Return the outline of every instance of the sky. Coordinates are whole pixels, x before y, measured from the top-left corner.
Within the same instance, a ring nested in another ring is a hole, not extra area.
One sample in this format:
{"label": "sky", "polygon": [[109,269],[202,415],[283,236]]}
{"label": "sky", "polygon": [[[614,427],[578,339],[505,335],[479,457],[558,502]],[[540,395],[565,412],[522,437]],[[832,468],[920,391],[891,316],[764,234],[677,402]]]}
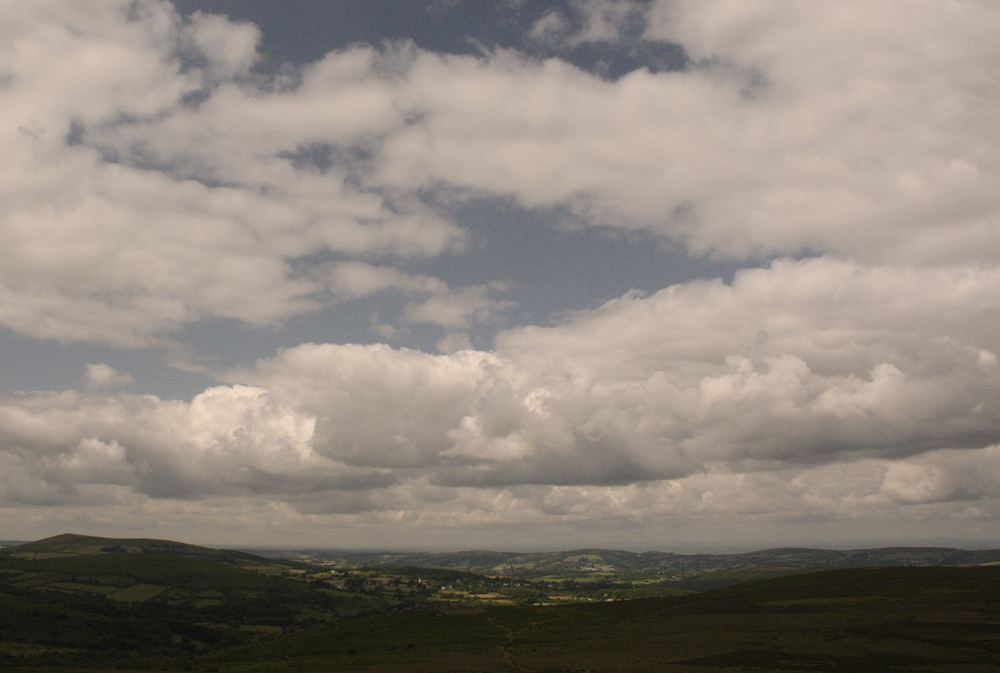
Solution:
{"label": "sky", "polygon": [[168,538],[203,544],[412,549],[751,549],[782,545],[838,547],[905,544],[1000,547],[1000,14],[994,1],[832,0],[136,0],[34,0],[0,3],[0,491],[0,538],[30,540],[65,532]]}

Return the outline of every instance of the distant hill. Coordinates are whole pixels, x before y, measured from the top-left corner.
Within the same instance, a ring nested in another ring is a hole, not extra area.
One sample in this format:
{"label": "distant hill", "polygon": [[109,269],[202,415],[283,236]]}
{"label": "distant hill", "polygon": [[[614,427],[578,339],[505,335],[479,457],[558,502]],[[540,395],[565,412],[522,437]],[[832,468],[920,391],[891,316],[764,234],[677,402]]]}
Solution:
{"label": "distant hill", "polygon": [[251,569],[270,568],[271,573],[310,569],[309,565],[294,560],[269,558],[243,551],[217,549],[168,540],[136,538],[110,538],[72,534],[62,534],[32,542],[24,543],[0,549],[0,557],[39,560],[120,553],[128,554],[163,555],[211,561]]}
{"label": "distant hill", "polygon": [[261,557],[245,552],[214,549],[175,541],[154,539],[134,539],[110,538],[72,534],[62,534],[51,537],[6,548],[4,552],[14,557],[29,558],[87,555],[118,552],[123,553],[166,554],[196,558],[206,558],[232,561],[240,559],[248,561],[261,559]]}
{"label": "distant hill", "polygon": [[307,557],[319,560],[339,560],[346,563],[382,566],[404,566],[453,569],[486,574],[502,574],[510,576],[536,576],[547,573],[563,574],[604,571],[622,574],[639,573],[678,578],[689,574],[744,568],[826,569],[901,566],[921,566],[954,567],[1000,563],[1000,549],[978,551],[932,547],[889,547],[885,548],[850,550],[829,550],[802,548],[781,548],[734,554],[684,554],[650,551],[641,553],[615,550],[591,549],[551,552],[507,552],[478,550],[453,552],[379,552],[310,550],[258,551],[272,557]]}

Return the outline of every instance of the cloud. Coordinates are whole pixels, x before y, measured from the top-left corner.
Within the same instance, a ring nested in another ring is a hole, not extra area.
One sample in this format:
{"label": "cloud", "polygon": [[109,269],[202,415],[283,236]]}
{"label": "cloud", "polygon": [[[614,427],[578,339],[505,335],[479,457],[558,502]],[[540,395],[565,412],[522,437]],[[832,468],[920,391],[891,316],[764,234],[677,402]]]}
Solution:
{"label": "cloud", "polygon": [[835,254],[878,262],[949,262],[996,259],[997,179],[996,145],[982,141],[996,135],[996,119],[988,113],[1000,98],[993,41],[1000,13],[984,3],[964,2],[916,12],[907,4],[890,0],[805,9],[796,3],[653,3],[645,38],[682,44],[693,61],[684,71],[652,73],[642,69],[609,83],[554,58],[541,62],[500,50],[487,60],[418,54],[406,74],[413,102],[424,113],[420,121],[387,137],[376,179],[411,189],[444,182],[467,190],[513,195],[526,207],[564,209],[580,223],[647,229],[684,244],[693,252],[742,258],[810,252]]}
{"label": "cloud", "polygon": [[314,272],[325,279],[330,290],[337,298],[354,299],[385,291],[395,290],[408,294],[426,294],[445,293],[449,291],[447,285],[440,279],[424,275],[414,275],[405,273],[393,267],[380,267],[362,262],[341,262],[328,265]]}
{"label": "cloud", "polygon": [[102,363],[96,364],[87,364],[85,378],[84,389],[94,391],[106,391],[131,386],[134,382],[133,377],[127,373],[118,371],[111,367]]}
{"label": "cloud", "polygon": [[182,39],[186,39],[191,47],[191,56],[197,59],[206,61],[207,68],[202,73],[211,80],[223,81],[248,74],[251,68],[259,58],[257,48],[261,38],[260,30],[252,23],[235,23],[222,16],[206,14],[197,11],[191,18],[190,25],[184,30]]}
{"label": "cloud", "polygon": [[[629,294],[596,310],[574,313],[557,327],[522,327],[499,335],[494,353],[462,349],[443,356],[379,345],[302,344],[226,376],[232,383],[208,389],[189,403],[126,394],[24,393],[5,395],[0,406],[0,459],[7,468],[6,502],[73,502],[135,494],[154,499],[257,498],[280,501],[307,515],[417,516],[417,511],[463,511],[465,520],[518,518],[518,508],[573,520],[593,516],[654,517],[751,512],[794,515],[796,500],[818,515],[846,516],[861,509],[990,500],[996,495],[990,476],[1000,435],[1000,373],[995,325],[1000,278],[996,269],[868,267],[820,257],[740,272],[730,286],[717,281],[691,281],[648,296]],[[486,502],[499,498],[509,503],[494,512]]]}
{"label": "cloud", "polygon": [[397,120],[379,82],[358,82],[355,74],[372,66],[373,54],[343,54],[332,67],[315,66],[290,90],[250,74],[260,33],[255,27],[200,13],[182,21],[170,4],[158,0],[97,2],[85,13],[74,2],[49,1],[0,9],[4,27],[2,96],[9,124],[0,137],[6,161],[0,175],[0,226],[7,241],[0,276],[0,323],[29,336],[135,347],[153,345],[185,324],[209,317],[232,318],[254,326],[275,326],[290,317],[319,309],[321,287],[304,275],[295,261],[321,251],[357,255],[425,256],[460,247],[465,234],[405,193],[390,199],[349,185],[343,167],[324,173],[295,159],[295,152],[322,139],[327,147],[349,144]]}
{"label": "cloud", "polygon": [[[855,2],[805,9],[794,3],[682,2],[589,2],[573,5],[585,20],[579,40],[613,40],[636,11],[643,15],[643,40],[680,43],[693,60],[684,71],[637,70],[611,83],[555,57],[542,61],[505,49],[483,56],[437,55],[406,45],[338,50],[294,73],[265,76],[252,71],[259,34],[254,26],[203,13],[182,19],[167,1],[102,0],[86,12],[67,0],[50,0],[2,9],[4,73],[0,90],[8,124],[0,139],[6,161],[0,175],[0,222],[7,244],[0,268],[0,323],[29,336],[137,347],[155,344],[189,323],[214,316],[268,328],[325,306],[324,289],[308,272],[326,253],[370,263],[372,258],[429,257],[463,248],[468,235],[448,219],[450,206],[427,195],[514,197],[521,206],[563,213],[570,225],[649,230],[699,253],[743,258],[820,252],[879,264],[989,262],[997,257],[998,183],[995,108],[999,98],[994,41],[1000,14],[992,5],[968,1],[914,11],[899,1]],[[462,329],[486,289],[456,290],[448,302],[413,306],[408,315]]]}
{"label": "cloud", "polygon": [[996,498],[1000,493],[998,486],[1000,447],[993,446],[983,450],[946,450],[931,452],[908,462],[891,464],[885,472],[880,492],[894,502],[908,504],[930,504],[957,501],[976,501]]}
{"label": "cloud", "polygon": [[460,350],[472,350],[473,346],[468,332],[458,332],[449,332],[435,344],[438,351],[443,354],[449,355]]}
{"label": "cloud", "polygon": [[[188,324],[216,317],[263,329],[340,302],[396,295],[402,308],[390,319],[379,311],[372,327],[388,339],[416,323],[444,328],[438,355],[380,345],[301,344],[234,371],[187,403],[115,392],[131,379],[103,364],[90,364],[81,391],[0,396],[0,501],[9,506],[94,507],[200,516],[183,503],[209,503],[231,513],[249,507],[295,525],[326,516],[357,525],[498,526],[530,521],[605,523],[739,515],[776,521],[878,514],[984,520],[997,513],[992,478],[1000,434],[998,170],[996,48],[1000,9],[970,0],[917,8],[900,0],[852,0],[831,4],[666,0],[638,5],[621,2],[572,2],[574,16],[547,15],[535,36],[566,49],[590,43],[680,44],[689,58],[683,70],[640,68],[611,81],[556,57],[541,59],[503,48],[478,56],[435,55],[406,44],[341,49],[295,71],[257,73],[259,30],[206,13],[183,18],[164,0],[41,1],[0,6],[0,152],[0,325],[31,337],[131,347],[167,346]],[[634,292],[551,325],[506,329],[489,352],[473,350],[468,330],[503,315],[505,288],[486,278],[461,286],[411,270],[406,261],[462,252],[471,237],[451,219],[458,205],[484,196],[561,216],[563,226],[645,230],[694,254],[773,263],[738,272],[732,282],[693,280],[647,295]]]}
{"label": "cloud", "polygon": [[529,30],[527,38],[557,49],[571,48],[587,42],[616,42],[622,39],[635,39],[641,33],[645,23],[646,3],[627,0],[574,0],[567,5],[568,12],[553,9],[542,16]]}
{"label": "cloud", "polygon": [[393,267],[375,266],[362,262],[337,262],[313,270],[313,276],[326,284],[332,294],[339,299],[355,299],[386,292],[397,292],[406,297],[424,297],[409,301],[403,309],[399,321],[404,324],[432,324],[451,329],[469,328],[473,322],[486,322],[504,310],[513,306],[514,302],[494,299],[489,295],[506,291],[506,286],[498,281],[487,285],[475,285],[453,290],[439,278],[420,274],[407,274]]}
{"label": "cloud", "polygon": [[39,497],[55,503],[72,503],[90,497],[96,488],[116,486],[153,498],[202,499],[213,494],[234,495],[309,493],[318,490],[348,491],[388,485],[394,478],[383,470],[355,469],[320,456],[310,447],[316,419],[274,402],[264,390],[243,386],[210,388],[188,403],[163,401],[151,396],[116,395],[107,397],[61,393],[7,394],[0,402],[0,424],[3,440],[0,452],[6,471],[4,500],[36,502]]}
{"label": "cloud", "polygon": [[457,291],[438,293],[421,302],[411,302],[404,308],[402,321],[406,323],[422,323],[433,324],[452,329],[469,328],[473,322],[484,322],[489,320],[501,311],[514,306],[514,302],[493,300],[489,295],[494,292],[503,292],[506,288],[505,284],[495,282],[488,285],[469,286]]}

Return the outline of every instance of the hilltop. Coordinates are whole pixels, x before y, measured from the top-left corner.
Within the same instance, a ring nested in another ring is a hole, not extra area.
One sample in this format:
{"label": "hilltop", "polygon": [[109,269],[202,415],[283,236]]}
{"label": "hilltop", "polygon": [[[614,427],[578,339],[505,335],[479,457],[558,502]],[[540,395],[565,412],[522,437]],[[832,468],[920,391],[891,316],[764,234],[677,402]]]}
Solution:
{"label": "hilltop", "polygon": [[112,553],[147,554],[165,554],[193,558],[203,558],[231,562],[259,562],[265,559],[259,556],[245,552],[230,550],[221,550],[168,540],[134,538],[110,538],[73,534],[61,534],[49,538],[8,547],[0,552],[15,558],[41,559]]}

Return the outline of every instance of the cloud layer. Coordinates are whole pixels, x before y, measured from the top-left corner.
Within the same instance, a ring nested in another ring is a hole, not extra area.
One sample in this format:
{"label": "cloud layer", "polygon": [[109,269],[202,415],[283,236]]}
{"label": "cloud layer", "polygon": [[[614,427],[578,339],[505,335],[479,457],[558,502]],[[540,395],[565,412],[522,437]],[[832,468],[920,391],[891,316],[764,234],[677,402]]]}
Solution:
{"label": "cloud layer", "polygon": [[[917,12],[900,2],[848,3],[805,11],[792,2],[652,3],[644,19],[646,39],[671,39],[688,49],[692,65],[683,71],[653,73],[640,69],[612,83],[554,58],[542,62],[502,49],[483,57],[438,55],[403,45],[345,49],[287,75],[255,75],[257,29],[208,14],[182,18],[164,1],[46,2],[5,7],[2,89],[5,113],[2,225],[6,235],[0,323],[31,336],[140,346],[207,316],[234,318],[251,325],[274,325],[332,301],[308,271],[310,259],[330,253],[365,259],[432,255],[460,248],[466,236],[434,204],[482,195],[513,197],[524,207],[564,211],[573,224],[647,229],[702,253],[747,257],[823,252],[883,263],[995,261],[1000,166],[994,110],[1000,101],[994,40],[1000,13],[986,3],[960,2]],[[642,9],[621,3],[581,3],[579,10],[591,15],[574,40],[613,40],[621,19]]]}
{"label": "cloud layer", "polygon": [[[6,393],[0,399],[0,502],[12,507],[166,507],[264,508],[283,522],[312,518],[464,527],[746,515],[769,518],[889,516],[986,519],[994,515],[1000,438],[1000,155],[999,8],[973,0],[918,7],[902,0],[855,0],[807,7],[798,2],[725,0],[571,3],[574,14],[547,13],[528,35],[555,50],[589,44],[682,45],[689,59],[685,69],[640,68],[616,79],[505,48],[473,56],[430,53],[407,43],[353,46],[301,67],[258,70],[258,28],[205,13],[182,18],[166,0],[41,0],[0,6],[0,233],[0,326],[30,337],[135,348],[171,346],[186,325],[222,317],[262,330],[342,302],[393,295],[400,309],[375,331],[384,336],[420,323],[440,329],[439,355],[381,345],[301,344],[231,371],[190,402],[117,392],[133,380],[105,364],[88,364],[81,391]],[[697,279],[648,295],[632,293],[549,326],[510,326],[488,351],[472,350],[468,330],[505,315],[507,286],[490,277],[461,287],[405,266],[408,261],[462,254],[471,236],[452,219],[457,204],[496,198],[557,217],[563,227],[638,230],[691,253],[767,265],[740,271],[731,283]]]}
{"label": "cloud layer", "polygon": [[825,514],[938,503],[992,501],[1000,432],[1000,345],[994,328],[1000,300],[1000,273],[995,270],[870,268],[823,258],[740,272],[732,285],[706,280],[675,286],[648,297],[628,296],[549,328],[527,327],[503,333],[494,352],[464,351],[440,356],[385,346],[305,344],[228,375],[235,383],[207,390],[189,403],[123,394],[63,393],[6,395],[0,410],[6,502],[56,504],[112,502],[124,493],[155,499],[252,497],[283,502],[301,514],[380,515],[449,503],[457,524],[472,525],[482,516],[505,517],[482,500],[508,497],[522,512],[565,519],[769,511],[772,517],[811,507]]}

